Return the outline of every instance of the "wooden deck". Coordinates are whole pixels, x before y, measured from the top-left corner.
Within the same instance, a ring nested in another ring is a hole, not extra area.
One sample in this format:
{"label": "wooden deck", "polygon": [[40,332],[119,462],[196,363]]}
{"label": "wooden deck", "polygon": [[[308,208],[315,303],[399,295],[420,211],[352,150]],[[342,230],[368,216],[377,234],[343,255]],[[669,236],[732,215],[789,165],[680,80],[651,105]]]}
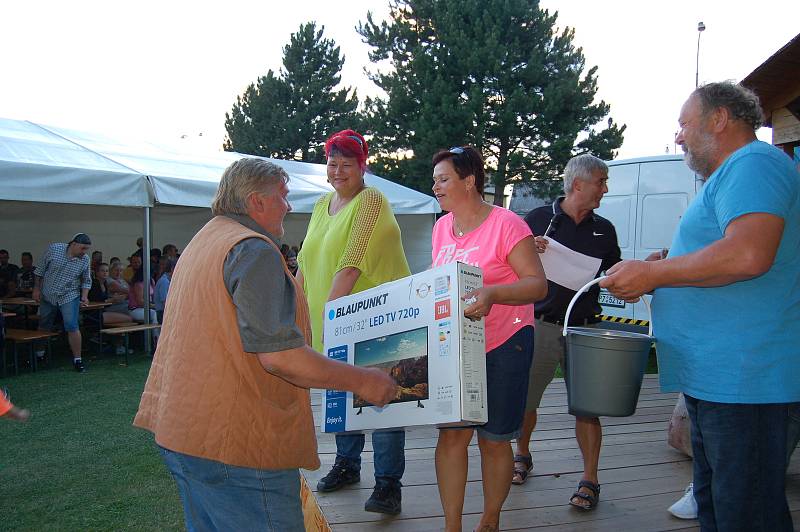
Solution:
{"label": "wooden deck", "polygon": [[[667,507],[680,497],[691,478],[691,460],[666,445],[666,428],[678,394],[660,394],[655,376],[649,376],[645,379],[636,414],[628,418],[603,418],[603,444],[600,462],[601,502],[593,512],[582,512],[566,504],[580,477],[582,463],[574,436],[574,418],[567,414],[565,387],[561,379],[555,379],[545,393],[539,413],[539,422],[533,438],[534,473],[524,486],[513,486],[501,514],[501,530],[591,531],[698,530],[697,521],[677,520],[666,511]],[[368,436],[362,459],[362,482],[334,493],[313,493],[332,531],[369,531],[373,530],[414,531],[442,530],[444,525],[434,471],[434,453],[437,432],[433,427],[407,429],[406,442],[406,468],[403,480],[403,511],[398,517],[390,518],[364,511],[363,506],[374,486],[371,442]],[[464,530],[472,530],[478,522],[482,508],[482,492],[477,442],[473,439],[469,452],[470,460],[464,510]],[[334,435],[318,434],[320,457],[323,465],[319,470],[303,472],[314,491],[317,480],[327,473],[335,457]],[[796,453],[788,472],[787,489],[790,507],[796,526],[800,526],[800,453]],[[320,396],[318,392],[311,397],[318,426]]]}

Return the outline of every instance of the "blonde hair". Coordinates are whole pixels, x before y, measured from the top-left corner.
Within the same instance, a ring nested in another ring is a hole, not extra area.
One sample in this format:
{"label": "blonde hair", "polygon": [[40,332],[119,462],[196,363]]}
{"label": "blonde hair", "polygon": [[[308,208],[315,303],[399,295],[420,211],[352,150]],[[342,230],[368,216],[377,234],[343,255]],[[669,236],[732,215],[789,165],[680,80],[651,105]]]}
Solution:
{"label": "blonde hair", "polygon": [[223,173],[216,195],[211,206],[212,214],[217,215],[234,214],[247,215],[247,197],[254,192],[263,192],[270,187],[288,182],[289,177],[283,168],[271,162],[257,158],[242,158],[229,166]]}

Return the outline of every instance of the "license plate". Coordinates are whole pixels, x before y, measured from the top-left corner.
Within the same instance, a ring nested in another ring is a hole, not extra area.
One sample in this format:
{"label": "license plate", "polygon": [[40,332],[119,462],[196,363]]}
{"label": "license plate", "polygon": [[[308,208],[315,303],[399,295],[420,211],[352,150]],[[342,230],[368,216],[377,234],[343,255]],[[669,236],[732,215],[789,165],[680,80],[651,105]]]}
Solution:
{"label": "license plate", "polygon": [[619,299],[615,297],[609,292],[605,289],[601,289],[598,299],[598,301],[601,305],[620,308],[624,308],[626,303],[624,300]]}

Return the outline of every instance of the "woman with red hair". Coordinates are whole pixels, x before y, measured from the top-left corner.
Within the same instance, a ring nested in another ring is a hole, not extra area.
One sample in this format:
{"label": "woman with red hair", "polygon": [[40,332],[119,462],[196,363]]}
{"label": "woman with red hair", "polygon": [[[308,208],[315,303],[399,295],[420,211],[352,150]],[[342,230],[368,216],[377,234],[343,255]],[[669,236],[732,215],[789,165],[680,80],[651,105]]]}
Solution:
{"label": "woman with red hair", "polygon": [[[309,303],[314,349],[323,353],[323,315],[326,302],[411,275],[403,249],[399,227],[387,199],[377,189],[366,186],[364,179],[369,147],[361,134],[349,129],[334,134],[324,143],[327,162],[327,180],[335,190],[321,198],[315,205],[305,240],[298,258],[298,280],[303,287]],[[400,480],[405,467],[404,452],[405,434],[402,428],[384,431],[375,431],[372,436],[376,484],[372,495],[365,505],[365,510],[388,514],[398,514],[401,508]],[[361,454],[364,444],[364,434],[336,435],[337,455],[331,471],[318,482],[319,492],[330,492],[360,481]]]}

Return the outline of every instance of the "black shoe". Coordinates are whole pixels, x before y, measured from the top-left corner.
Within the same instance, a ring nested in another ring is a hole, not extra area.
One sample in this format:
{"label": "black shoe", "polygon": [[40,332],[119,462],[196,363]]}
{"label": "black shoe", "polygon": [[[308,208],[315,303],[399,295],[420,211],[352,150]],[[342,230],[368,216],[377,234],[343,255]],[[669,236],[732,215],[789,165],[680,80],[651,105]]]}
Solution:
{"label": "black shoe", "polygon": [[378,481],[370,498],[366,501],[364,509],[369,512],[373,512],[391,515],[398,515],[401,511],[401,484],[396,481],[390,482]]}
{"label": "black shoe", "polygon": [[360,482],[360,472],[349,467],[345,463],[337,462],[333,466],[330,472],[324,477],[318,481],[317,488],[319,492],[332,492],[338,490],[344,486]]}
{"label": "black shoe", "polygon": [[73,363],[75,370],[80,373],[85,373],[86,369],[82,361],[83,360],[74,360]]}

